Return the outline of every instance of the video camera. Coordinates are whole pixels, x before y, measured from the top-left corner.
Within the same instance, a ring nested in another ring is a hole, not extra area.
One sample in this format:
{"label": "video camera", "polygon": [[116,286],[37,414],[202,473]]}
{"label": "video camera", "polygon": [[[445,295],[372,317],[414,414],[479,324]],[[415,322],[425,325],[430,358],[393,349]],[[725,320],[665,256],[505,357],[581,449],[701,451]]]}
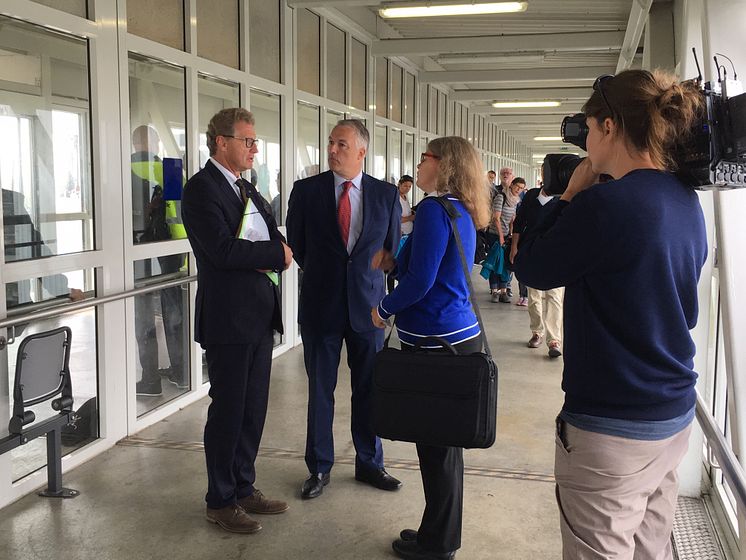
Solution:
{"label": "video camera", "polygon": [[[705,112],[692,127],[691,133],[676,146],[675,160],[679,166],[676,174],[685,184],[698,189],[721,188],[746,188],[746,93],[740,93],[740,84],[721,75],[720,67],[715,57],[718,70],[718,84],[708,82],[701,86],[702,78],[695,52],[693,52],[699,75],[694,81],[704,99]],[[564,192],[574,171],[584,158],[569,154],[548,154],[544,161],[544,189],[547,194],[558,195]],[[585,150],[588,131],[585,114],[579,113],[564,118],[561,127],[562,140]],[[728,95],[734,90],[739,92],[735,95]]]}

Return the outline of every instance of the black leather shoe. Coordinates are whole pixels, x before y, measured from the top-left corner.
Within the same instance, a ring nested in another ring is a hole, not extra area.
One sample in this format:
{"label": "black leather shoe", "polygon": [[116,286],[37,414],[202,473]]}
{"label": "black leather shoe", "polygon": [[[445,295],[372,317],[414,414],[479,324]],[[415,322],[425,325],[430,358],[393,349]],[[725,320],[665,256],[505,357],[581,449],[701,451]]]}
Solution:
{"label": "black leather shoe", "polygon": [[385,469],[375,470],[368,470],[356,469],[355,478],[358,481],[366,483],[382,490],[391,491],[395,491],[400,489],[402,485],[400,481],[388,474]]}
{"label": "black leather shoe", "polygon": [[315,474],[311,474],[307,480],[304,483],[302,487],[301,497],[304,499],[310,499],[315,498],[322,494],[324,486],[328,485],[330,481],[330,473],[319,473]]}
{"label": "black leather shoe", "polygon": [[400,539],[404,541],[417,541],[418,532],[417,530],[409,529],[405,529],[400,532]]}
{"label": "black leather shoe", "polygon": [[425,550],[414,540],[408,540],[398,539],[392,542],[392,547],[395,553],[401,558],[409,560],[452,560],[455,556],[455,551],[445,552],[436,552]]}

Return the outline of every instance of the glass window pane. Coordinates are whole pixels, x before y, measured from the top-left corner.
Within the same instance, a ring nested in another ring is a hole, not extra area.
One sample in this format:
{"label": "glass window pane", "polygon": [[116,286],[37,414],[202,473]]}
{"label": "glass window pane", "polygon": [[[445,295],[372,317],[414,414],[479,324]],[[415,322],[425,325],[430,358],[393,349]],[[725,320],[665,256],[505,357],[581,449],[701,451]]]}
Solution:
{"label": "glass window pane", "polygon": [[367,110],[366,94],[367,90],[367,46],[353,38],[352,41],[351,64],[351,105],[359,109]]}
{"label": "glass window pane", "polygon": [[184,9],[183,0],[162,0],[155,2],[148,0],[126,0],[127,8],[127,29],[129,33],[142,37],[182,50],[184,49]]}
{"label": "glass window pane", "polygon": [[320,95],[320,17],[306,9],[298,9],[297,14],[298,29],[297,34],[297,84],[299,89],[316,95]]}
{"label": "glass window pane", "polygon": [[443,135],[446,133],[446,94],[442,92],[438,94],[438,134]]}
{"label": "glass window pane", "polygon": [[[132,209],[133,243],[146,243],[186,237],[180,214],[180,203],[186,165],[185,69],[130,53],[129,59],[129,82],[130,106]],[[168,225],[163,227],[164,219]]]}
{"label": "glass window pane", "polygon": [[[189,293],[186,285],[162,289],[134,297],[135,340],[137,344],[136,388],[138,417],[190,390]],[[133,262],[135,287],[141,287],[164,281],[188,276],[188,254],[174,254]]]}
{"label": "glass window pane", "polygon": [[376,125],[375,128],[375,142],[374,165],[374,171],[373,175],[377,178],[385,181],[387,176],[386,169],[386,152],[387,130],[386,126]]}
{"label": "glass window pane", "polygon": [[415,77],[414,75],[407,72],[406,75],[405,112],[405,124],[411,126],[415,126],[415,100],[416,96]]}
{"label": "glass window pane", "polygon": [[219,80],[208,76],[198,75],[198,118],[199,140],[199,167],[203,168],[209,157],[206,132],[210,119],[222,109],[240,106],[239,85],[231,82]]}
{"label": "glass window pane", "polygon": [[401,170],[402,166],[401,161],[402,135],[401,130],[393,129],[390,131],[391,137],[391,150],[389,162],[389,181],[394,184],[397,183],[401,175]]}
{"label": "glass window pane", "polygon": [[0,65],[0,185],[2,192],[5,261],[9,262],[90,250],[94,248],[90,139],[87,45],[85,41],[46,31],[37,27],[0,17],[0,56],[3,61]]}
{"label": "glass window pane", "polygon": [[250,108],[255,118],[256,123],[255,127],[257,136],[260,140],[251,173],[252,182],[256,181],[256,188],[271,205],[274,217],[278,224],[282,223],[281,209],[282,203],[281,195],[282,191],[281,162],[282,147],[280,106],[281,102],[280,96],[252,90],[250,101]]}
{"label": "glass window pane", "polygon": [[431,87],[429,90],[429,100],[428,123],[427,130],[430,132],[437,133],[438,111],[438,97],[439,91]]}
{"label": "glass window pane", "polygon": [[415,167],[414,162],[414,134],[405,134],[404,154],[402,167],[403,173],[414,177],[414,171]]}
{"label": "glass window pane", "polygon": [[[15,341],[8,345],[5,353],[10,389],[14,386],[17,355],[20,342],[28,335],[66,326],[72,329],[70,368],[74,402],[73,408],[82,413],[87,410],[91,413],[73,426],[62,429],[63,456],[98,438],[97,374],[96,311],[92,308],[46,320],[15,326]],[[6,285],[6,294],[25,294],[35,299],[20,302],[50,300],[56,297],[54,293],[44,293],[51,284],[59,284],[59,297],[66,297],[62,291],[71,292],[73,287],[86,292],[91,296],[95,296],[94,281],[95,272],[92,268],[64,273],[65,280],[60,279],[61,274],[29,279]],[[38,438],[10,452],[12,476],[14,482],[46,465],[46,447],[44,438]],[[51,400],[27,408],[35,413],[37,424],[59,413],[51,408]],[[4,394],[0,395],[5,400],[0,406],[0,410],[9,411],[12,407],[12,389],[11,396]],[[15,314],[9,302],[9,316],[30,311],[29,306],[15,307]],[[7,435],[7,420],[0,425],[0,437]],[[39,292],[38,298],[33,294],[36,288]],[[81,407],[90,401],[81,412]],[[45,308],[37,304],[34,308]]]}
{"label": "glass window pane", "polygon": [[35,2],[44,5],[75,15],[85,18],[87,17],[87,0],[32,0]]}
{"label": "glass window pane", "polygon": [[428,99],[428,92],[429,86],[425,84],[420,84],[420,101],[419,105],[420,119],[419,127],[424,130],[426,130],[428,125],[428,119],[427,115],[429,106]]}
{"label": "glass window pane", "polygon": [[402,68],[396,65],[392,65],[392,97],[390,105],[391,113],[391,119],[398,122],[402,122],[402,92],[403,70]]}
{"label": "glass window pane", "polygon": [[344,119],[344,114],[329,110],[328,109],[326,113],[324,133],[323,139],[327,139],[330,135],[332,130],[340,120]]}
{"label": "glass window pane", "polygon": [[376,93],[375,97],[376,107],[376,115],[383,117],[387,117],[388,95],[388,67],[388,59],[382,58],[376,58]]}
{"label": "glass window pane", "polygon": [[296,163],[296,178],[299,179],[308,177],[319,174],[319,133],[320,129],[319,112],[318,107],[299,103],[298,106],[297,146]]}
{"label": "glass window pane", "polygon": [[280,14],[281,4],[280,0],[250,0],[249,7],[249,28],[250,68],[251,74],[277,82],[281,81],[281,41]]}
{"label": "glass window pane", "polygon": [[330,99],[341,103],[345,102],[346,71],[345,56],[345,33],[341,30],[331,24],[327,24],[327,51],[326,62],[327,92],[326,97]]}
{"label": "glass window pane", "polygon": [[236,0],[212,0],[208,3],[203,0],[197,2],[197,48],[199,56],[235,68],[239,68],[239,53],[240,49],[239,32],[239,15],[238,4]]}

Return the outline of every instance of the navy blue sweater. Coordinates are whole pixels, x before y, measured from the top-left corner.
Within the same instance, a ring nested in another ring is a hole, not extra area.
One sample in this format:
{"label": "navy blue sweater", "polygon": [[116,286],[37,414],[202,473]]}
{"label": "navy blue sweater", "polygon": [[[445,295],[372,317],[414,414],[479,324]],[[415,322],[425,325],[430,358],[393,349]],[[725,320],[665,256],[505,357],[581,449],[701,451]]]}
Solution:
{"label": "navy blue sweater", "polygon": [[570,204],[561,200],[540,226],[523,236],[514,268],[523,282],[539,290],[566,286],[564,306],[564,370],[562,387],[565,392],[564,410],[568,412],[633,420],[668,420],[684,414],[694,406],[696,374],[693,370],[694,345],[689,332],[696,324],[698,311],[697,285],[707,252],[704,218],[696,193],[679,182],[672,174],[653,170],[635,170],[618,180],[594,186],[576,195]]}
{"label": "navy blue sweater", "polygon": [[[425,198],[418,206],[413,231],[397,257],[396,275],[400,283],[379,305],[378,312],[385,319],[396,314],[396,324],[400,340],[405,343],[415,344],[427,336],[439,336],[454,344],[477,336],[480,330],[469,300],[469,291],[449,217],[444,208],[432,198]],[[476,231],[471,217],[464,205],[454,197],[449,197],[459,213],[457,224],[466,255],[474,255],[476,241]],[[471,268],[471,258],[467,258],[467,265]],[[433,344],[424,343],[423,347],[427,348]]]}

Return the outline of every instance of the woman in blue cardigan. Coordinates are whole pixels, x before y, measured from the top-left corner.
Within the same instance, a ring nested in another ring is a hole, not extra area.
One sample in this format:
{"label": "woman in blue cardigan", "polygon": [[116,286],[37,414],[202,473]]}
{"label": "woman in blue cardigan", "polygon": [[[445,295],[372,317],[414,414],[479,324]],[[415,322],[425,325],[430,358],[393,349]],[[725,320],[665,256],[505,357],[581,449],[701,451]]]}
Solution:
{"label": "woman in blue cardigan", "polygon": [[[696,402],[695,346],[690,335],[698,317],[698,282],[707,252],[705,224],[697,194],[672,174],[675,142],[687,134],[702,108],[702,96],[692,84],[680,83],[665,73],[633,70],[599,78],[584,108],[588,129],[587,144],[588,157],[576,170],[565,193],[539,229],[522,236],[514,269],[525,284],[542,291],[565,285],[564,314],[564,404],[557,420],[555,473],[564,559],[640,558],[666,560],[672,558],[670,538],[677,496],[677,468],[687,448]],[[608,174],[614,179],[598,185],[598,174]]]}
{"label": "woman in blue cardigan", "polygon": [[[395,261],[390,254],[382,251],[374,257],[372,267],[393,271],[399,284],[371,313],[375,326],[383,328],[387,319],[396,314],[396,325],[402,348],[414,351],[417,344],[427,351],[444,351],[440,347],[424,341],[427,337],[438,336],[448,341],[460,353],[472,353],[481,350],[481,332],[469,300],[469,290],[449,217],[444,209],[437,201],[426,198],[419,204],[413,231]],[[460,546],[463,490],[463,449],[416,444],[426,501],[426,505],[419,531],[405,529],[392,546],[401,558],[426,560],[451,559]],[[468,141],[458,136],[431,140],[418,165],[417,186],[430,196],[448,196],[460,214],[456,221],[466,255],[474,255],[476,230],[486,227],[490,218],[490,195],[478,153]],[[472,259],[467,257],[470,268]]]}

